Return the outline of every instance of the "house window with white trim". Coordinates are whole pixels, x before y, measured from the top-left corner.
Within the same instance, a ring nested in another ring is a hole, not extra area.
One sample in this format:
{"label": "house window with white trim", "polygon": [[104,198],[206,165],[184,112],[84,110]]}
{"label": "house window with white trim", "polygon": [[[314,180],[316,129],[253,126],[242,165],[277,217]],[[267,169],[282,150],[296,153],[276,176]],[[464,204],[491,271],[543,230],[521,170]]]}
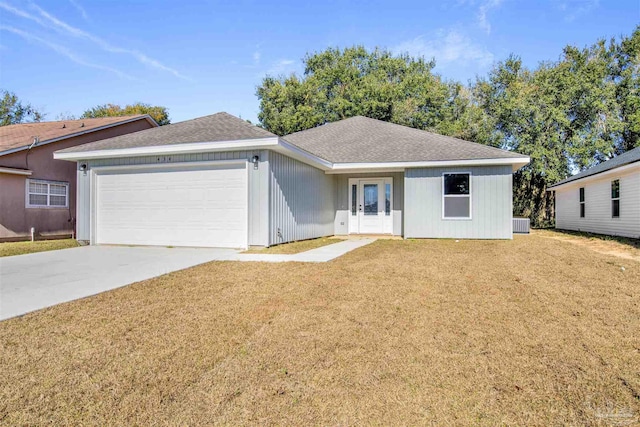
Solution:
{"label": "house window with white trim", "polygon": [[34,179],[26,179],[26,208],[67,208],[69,200],[69,183],[65,182],[40,180]]}
{"label": "house window with white trim", "polygon": [[579,188],[579,194],[580,212],[580,218],[584,218],[585,216],[585,189],[586,188],[583,187]]}
{"label": "house window with white trim", "polygon": [[612,218],[619,218],[620,214],[620,184],[619,180],[613,180],[611,183],[611,200],[612,214]]}
{"label": "house window with white trim", "polygon": [[443,176],[443,218],[452,219],[471,219],[471,188],[470,173],[445,173]]}

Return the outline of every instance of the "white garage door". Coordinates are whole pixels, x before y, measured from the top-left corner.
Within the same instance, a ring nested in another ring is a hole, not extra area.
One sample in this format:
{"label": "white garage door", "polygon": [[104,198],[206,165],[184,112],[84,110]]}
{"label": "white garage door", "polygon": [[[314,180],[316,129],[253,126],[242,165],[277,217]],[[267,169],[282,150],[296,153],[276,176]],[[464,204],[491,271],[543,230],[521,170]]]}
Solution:
{"label": "white garage door", "polygon": [[248,192],[246,163],[218,165],[168,167],[149,169],[100,171],[97,175],[96,196],[96,244],[117,244],[240,248],[247,246],[248,208]]}

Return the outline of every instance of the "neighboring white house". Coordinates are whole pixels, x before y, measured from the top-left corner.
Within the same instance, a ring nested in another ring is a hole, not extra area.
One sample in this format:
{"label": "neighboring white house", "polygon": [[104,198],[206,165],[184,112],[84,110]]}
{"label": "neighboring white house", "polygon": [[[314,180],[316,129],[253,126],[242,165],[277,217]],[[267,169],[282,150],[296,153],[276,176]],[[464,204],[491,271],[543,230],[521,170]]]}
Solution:
{"label": "neighboring white house", "polygon": [[95,244],[121,244],[226,247],[269,246],[281,243],[331,235],[364,234],[384,234],[422,238],[429,237],[503,239],[512,239],[512,173],[530,161],[527,156],[487,146],[363,117],[355,117],[280,137],[225,112],[55,152],[55,158],[78,162],[77,238]]}
{"label": "neighboring white house", "polygon": [[548,188],[555,193],[556,228],[561,229],[587,232],[636,238],[640,238],[640,146],[614,158],[566,179]]}

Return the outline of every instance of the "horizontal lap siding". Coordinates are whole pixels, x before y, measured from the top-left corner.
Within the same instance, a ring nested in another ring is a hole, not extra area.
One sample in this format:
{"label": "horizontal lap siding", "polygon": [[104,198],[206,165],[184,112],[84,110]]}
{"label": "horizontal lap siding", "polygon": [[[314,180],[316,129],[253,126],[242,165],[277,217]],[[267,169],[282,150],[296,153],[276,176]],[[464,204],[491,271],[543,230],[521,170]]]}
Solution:
{"label": "horizontal lap siding", "polygon": [[[425,168],[406,169],[405,174],[404,235],[408,238],[467,238],[490,239],[512,239],[512,166],[488,166],[486,167]],[[471,199],[472,219],[468,220],[442,219],[443,189],[442,173],[454,173],[457,172],[471,172]]]}
{"label": "horizontal lap siding", "polygon": [[[555,202],[556,212],[556,228],[569,230],[589,232],[601,234],[640,238],[640,171],[637,170],[618,175],[610,175],[602,179],[586,181],[582,184],[578,183],[567,188],[556,190]],[[611,180],[620,179],[620,218],[611,218]],[[579,187],[585,187],[585,218],[580,218]]]}
{"label": "horizontal lap siding", "polygon": [[[224,160],[251,160],[254,155],[260,156],[259,169],[254,169],[253,164],[249,163],[249,245],[267,246],[268,242],[268,151],[263,150],[259,151],[241,151],[185,154],[158,156],[147,156],[81,161],[77,164],[86,163],[90,168],[109,166],[118,166],[179,163]],[[77,236],[78,240],[90,240],[91,200],[90,174],[78,170],[77,211]]]}
{"label": "horizontal lap siding", "polygon": [[333,177],[318,169],[296,160],[275,152],[270,152],[269,164],[270,168],[269,180],[270,184],[270,226],[269,241],[270,245],[325,236],[334,235],[334,184]]}

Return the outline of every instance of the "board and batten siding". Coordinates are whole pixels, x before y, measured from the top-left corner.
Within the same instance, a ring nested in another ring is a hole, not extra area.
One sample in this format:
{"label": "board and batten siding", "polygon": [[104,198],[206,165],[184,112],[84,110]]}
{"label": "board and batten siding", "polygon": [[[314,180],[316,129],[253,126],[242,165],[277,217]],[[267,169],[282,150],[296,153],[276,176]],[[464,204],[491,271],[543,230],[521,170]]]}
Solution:
{"label": "board and batten siding", "polygon": [[401,236],[403,232],[404,181],[404,172],[399,172],[389,173],[382,172],[378,173],[370,173],[334,175],[335,182],[336,206],[335,223],[334,227],[336,235],[346,235],[350,233],[348,228],[350,211],[349,200],[349,179],[354,178],[354,179],[381,178],[392,177],[393,181],[392,199],[393,203],[392,209],[393,221],[393,235]]}
{"label": "board and batten siding", "polygon": [[333,235],[334,230],[335,201],[333,176],[327,175],[321,170],[281,154],[272,151],[269,155],[269,206],[270,210],[269,245]]}
{"label": "board and batten siding", "polygon": [[[257,151],[238,151],[206,153],[183,154],[159,156],[146,156],[78,161],[77,180],[77,239],[83,241],[89,241],[91,233],[91,190],[90,169],[105,166],[124,166],[196,162],[241,159],[248,159],[249,176],[248,180],[249,190],[248,210],[249,216],[249,245],[262,246],[268,246],[268,213],[269,205],[268,200],[269,150],[259,150]],[[260,158],[257,170],[251,160],[256,154]],[[86,172],[80,171],[79,166],[83,163],[87,164],[88,168]]]}
{"label": "board and batten siding", "polygon": [[[560,188],[555,191],[556,227],[560,229],[636,238],[640,238],[640,164],[637,168],[618,174],[613,173],[601,178],[592,178],[584,181],[578,180],[564,188]],[[620,179],[620,218],[612,218],[611,195],[611,181]],[[585,218],[580,218],[580,212],[579,191],[580,187],[585,187]]]}
{"label": "board and batten siding", "polygon": [[[405,170],[404,236],[408,238],[462,238],[485,239],[512,239],[512,167],[508,166],[435,168],[415,168]],[[471,172],[471,219],[443,219],[443,173],[455,173],[458,172]]]}

